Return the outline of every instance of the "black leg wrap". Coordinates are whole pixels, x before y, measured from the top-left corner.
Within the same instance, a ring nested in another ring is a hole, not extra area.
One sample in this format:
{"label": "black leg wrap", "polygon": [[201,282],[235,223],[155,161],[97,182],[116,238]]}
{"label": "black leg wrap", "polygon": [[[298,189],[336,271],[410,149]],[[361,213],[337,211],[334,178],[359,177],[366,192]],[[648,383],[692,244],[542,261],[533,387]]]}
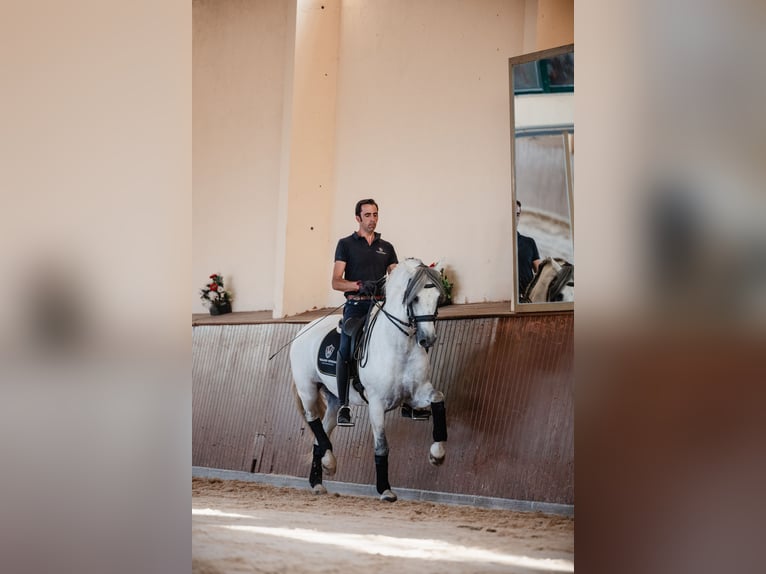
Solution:
{"label": "black leg wrap", "polygon": [[437,442],[447,441],[446,409],[442,400],[441,402],[431,402],[431,408],[433,419],[433,440]]}
{"label": "black leg wrap", "polygon": [[319,449],[321,449],[320,459],[325,453],[327,449],[332,450],[332,445],[322,425],[322,420],[316,419],[308,423],[317,441]]}
{"label": "black leg wrap", "polygon": [[321,460],[324,454],[325,450],[321,449],[318,445],[314,445],[313,450],[313,455],[311,469],[309,478],[312,489],[317,484],[322,484],[322,467]]}
{"label": "black leg wrap", "polygon": [[376,485],[377,491],[380,495],[385,491],[390,489],[390,485],[388,479],[388,455],[375,455],[376,477]]}

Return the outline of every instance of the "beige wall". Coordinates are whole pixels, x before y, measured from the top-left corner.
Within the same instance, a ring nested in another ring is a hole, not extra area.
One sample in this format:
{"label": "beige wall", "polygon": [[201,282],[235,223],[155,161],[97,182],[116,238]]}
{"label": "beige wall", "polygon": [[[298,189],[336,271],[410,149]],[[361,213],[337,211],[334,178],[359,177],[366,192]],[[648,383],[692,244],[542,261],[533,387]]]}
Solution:
{"label": "beige wall", "polygon": [[[339,80],[336,164],[337,182],[334,233],[338,237],[354,230],[353,205],[358,198],[371,196],[380,202],[380,232],[396,246],[399,257],[415,256],[427,263],[444,256],[455,284],[455,302],[467,302],[510,299],[512,295],[510,180],[510,150],[507,58],[522,51],[524,1],[497,1],[454,2],[394,0],[387,2],[356,2],[343,13]],[[333,304],[341,301],[338,295],[333,295]]]}
{"label": "beige wall", "polygon": [[574,0],[525,0],[524,15],[523,54],[574,43]]}
{"label": "beige wall", "polygon": [[535,50],[530,51],[542,50],[574,43],[574,0],[537,0],[537,8]]}
{"label": "beige wall", "polygon": [[289,30],[292,37],[288,16],[289,2],[250,2],[239,0],[193,0],[193,255],[192,312],[205,312],[197,293],[212,272],[220,272],[235,295],[235,310],[273,309],[278,197],[281,164],[285,69],[283,57]]}
{"label": "beige wall", "polygon": [[[236,291],[235,311],[272,309],[276,318],[342,302],[342,296],[329,288],[335,242],[355,229],[353,204],[362,197],[375,197],[381,208],[380,232],[396,246],[399,257],[415,256],[427,262],[444,257],[455,286],[456,303],[511,299],[512,295],[508,58],[524,53],[530,25],[528,0],[354,0],[275,2],[198,1],[194,3],[195,32],[194,43],[194,311],[202,311],[196,292],[210,272],[222,271]],[[537,2],[534,36],[541,39],[540,17],[555,22],[550,3]]]}

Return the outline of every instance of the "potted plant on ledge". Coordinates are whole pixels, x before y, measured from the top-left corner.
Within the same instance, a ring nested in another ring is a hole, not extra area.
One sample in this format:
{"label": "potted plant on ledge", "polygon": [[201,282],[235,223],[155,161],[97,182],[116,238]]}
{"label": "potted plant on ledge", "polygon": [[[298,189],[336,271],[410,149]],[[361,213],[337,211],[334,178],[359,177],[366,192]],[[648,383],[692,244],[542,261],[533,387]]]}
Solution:
{"label": "potted plant on ledge", "polygon": [[204,305],[208,307],[211,315],[220,315],[232,312],[231,304],[232,298],[231,292],[224,289],[224,281],[222,275],[218,274],[213,274],[209,276],[210,281],[200,290],[200,297]]}
{"label": "potted plant on ledge", "polygon": [[444,306],[452,304],[452,296],[453,284],[447,277],[446,273],[442,270],[440,271],[442,283],[445,294],[444,298],[439,302],[438,306]]}
{"label": "potted plant on ledge", "polygon": [[[440,300],[437,307],[440,307],[452,304],[452,292],[454,284],[449,280],[447,276],[445,271],[445,267],[440,267],[439,271],[441,278],[444,295]],[[432,262],[429,267],[437,267],[437,262]]]}

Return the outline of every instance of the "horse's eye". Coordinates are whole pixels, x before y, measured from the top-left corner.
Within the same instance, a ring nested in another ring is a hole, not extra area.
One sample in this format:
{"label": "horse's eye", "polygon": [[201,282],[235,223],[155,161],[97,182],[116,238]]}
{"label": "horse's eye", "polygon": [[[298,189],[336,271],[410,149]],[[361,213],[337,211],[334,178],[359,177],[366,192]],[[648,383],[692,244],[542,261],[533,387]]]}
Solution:
{"label": "horse's eye", "polygon": [[415,298],[414,296],[413,303],[417,303],[419,301],[419,297],[416,296]]}

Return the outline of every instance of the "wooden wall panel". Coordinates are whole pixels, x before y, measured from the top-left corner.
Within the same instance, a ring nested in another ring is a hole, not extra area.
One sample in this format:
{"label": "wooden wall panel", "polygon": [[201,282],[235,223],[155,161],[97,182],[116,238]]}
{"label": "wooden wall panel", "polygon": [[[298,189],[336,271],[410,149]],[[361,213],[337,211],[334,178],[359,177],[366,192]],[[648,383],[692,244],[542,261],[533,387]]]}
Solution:
{"label": "wooden wall panel", "polygon": [[[445,393],[449,434],[447,458],[443,467],[432,467],[427,461],[432,429],[431,423],[402,419],[398,411],[386,413],[390,454],[389,467],[392,486],[452,493],[565,504],[574,504],[573,312],[443,320],[438,323],[439,340],[431,352],[434,385]],[[267,358],[299,331],[300,324],[272,323],[229,325],[201,325],[193,327],[193,466],[307,477],[310,463],[311,433],[295,403],[286,349],[269,362]],[[357,427],[336,429],[332,437],[339,467],[333,480],[374,485],[375,478],[372,439],[364,407],[353,407]]]}

